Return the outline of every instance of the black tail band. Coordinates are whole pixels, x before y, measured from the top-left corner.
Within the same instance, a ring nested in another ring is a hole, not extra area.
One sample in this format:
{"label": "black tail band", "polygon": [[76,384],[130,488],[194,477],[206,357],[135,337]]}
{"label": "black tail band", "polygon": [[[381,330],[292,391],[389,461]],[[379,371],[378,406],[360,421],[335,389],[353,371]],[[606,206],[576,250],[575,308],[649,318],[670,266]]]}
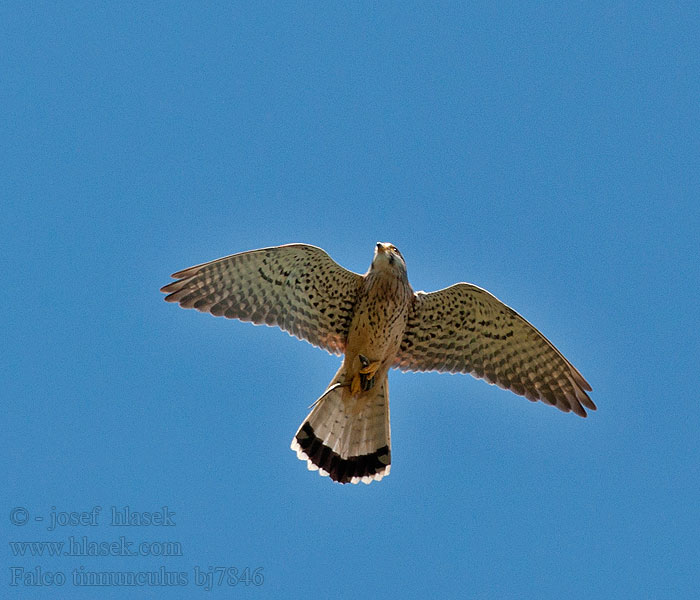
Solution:
{"label": "black tail band", "polygon": [[317,437],[309,422],[305,422],[296,435],[296,441],[312,463],[329,474],[330,478],[340,483],[347,483],[356,477],[361,478],[367,476],[371,477],[386,470],[391,461],[389,447],[386,445],[369,454],[351,457],[343,458],[324,444],[321,439]]}

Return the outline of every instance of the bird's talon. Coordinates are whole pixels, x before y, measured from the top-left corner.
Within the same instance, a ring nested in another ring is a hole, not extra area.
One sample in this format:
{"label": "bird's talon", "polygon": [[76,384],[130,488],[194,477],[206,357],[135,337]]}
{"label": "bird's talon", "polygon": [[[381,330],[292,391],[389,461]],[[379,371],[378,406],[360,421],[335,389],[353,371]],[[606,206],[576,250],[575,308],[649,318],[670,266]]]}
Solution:
{"label": "bird's talon", "polygon": [[362,366],[355,378],[354,377],[352,388],[354,394],[354,390],[361,391],[369,391],[374,386],[376,373],[382,361],[371,361],[363,355],[359,354],[358,357]]}
{"label": "bird's talon", "polygon": [[362,375],[368,375],[372,378],[380,366],[380,361],[374,361],[372,362],[363,355],[358,355],[360,361],[363,367],[358,371]]}
{"label": "bird's talon", "polygon": [[350,386],[350,390],[352,395],[356,395],[360,393],[362,390],[361,376],[357,375],[353,378],[353,379]]}

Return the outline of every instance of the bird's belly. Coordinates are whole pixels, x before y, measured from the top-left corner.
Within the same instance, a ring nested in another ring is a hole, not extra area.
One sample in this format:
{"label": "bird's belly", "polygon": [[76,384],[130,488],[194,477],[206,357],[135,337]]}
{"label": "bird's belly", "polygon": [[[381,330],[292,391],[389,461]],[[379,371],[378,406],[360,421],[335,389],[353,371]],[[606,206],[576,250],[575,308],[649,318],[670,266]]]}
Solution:
{"label": "bird's belly", "polygon": [[359,372],[362,367],[361,355],[373,362],[380,361],[381,365],[377,374],[379,376],[384,374],[392,364],[400,346],[407,319],[407,306],[392,302],[375,303],[365,302],[359,306],[351,323],[346,344],[345,361],[347,367],[346,376],[349,380]]}

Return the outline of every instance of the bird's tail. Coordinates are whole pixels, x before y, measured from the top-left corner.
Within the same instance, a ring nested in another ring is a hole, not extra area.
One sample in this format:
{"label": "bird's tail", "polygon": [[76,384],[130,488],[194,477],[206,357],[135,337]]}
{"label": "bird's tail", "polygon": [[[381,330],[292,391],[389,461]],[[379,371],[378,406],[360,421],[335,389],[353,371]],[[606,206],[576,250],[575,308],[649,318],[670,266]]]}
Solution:
{"label": "bird's tail", "polygon": [[350,397],[348,386],[341,385],[342,378],[342,368],[324,394],[315,404],[312,410],[300,427],[292,441],[291,448],[300,460],[307,460],[308,470],[318,470],[320,474],[340,483],[357,483],[361,481],[367,484],[374,480],[380,480],[390,472],[391,452],[388,387],[387,376],[361,398],[363,404],[357,404],[358,398]]}

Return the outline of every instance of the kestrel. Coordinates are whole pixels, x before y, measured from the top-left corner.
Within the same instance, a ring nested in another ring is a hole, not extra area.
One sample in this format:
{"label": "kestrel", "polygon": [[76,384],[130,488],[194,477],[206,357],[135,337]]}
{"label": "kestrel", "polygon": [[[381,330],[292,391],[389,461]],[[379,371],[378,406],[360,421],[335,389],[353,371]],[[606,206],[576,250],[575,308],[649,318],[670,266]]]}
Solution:
{"label": "kestrel", "polygon": [[337,265],[324,250],[310,245],[292,244],[244,252],[188,268],[171,275],[178,280],[161,287],[167,301],[214,315],[278,327],[333,354],[345,355],[341,366],[296,433],[290,446],[309,468],[340,483],[380,480],[390,472],[391,451],[387,373],[390,369],[468,373],[535,401],[539,400],[583,417],[596,407],[586,392],[592,389],[576,368],[530,323],[484,289],[468,283],[459,283],[433,293],[413,292],[409,283],[404,258],[393,244],[377,243],[372,264],[364,276]]}

